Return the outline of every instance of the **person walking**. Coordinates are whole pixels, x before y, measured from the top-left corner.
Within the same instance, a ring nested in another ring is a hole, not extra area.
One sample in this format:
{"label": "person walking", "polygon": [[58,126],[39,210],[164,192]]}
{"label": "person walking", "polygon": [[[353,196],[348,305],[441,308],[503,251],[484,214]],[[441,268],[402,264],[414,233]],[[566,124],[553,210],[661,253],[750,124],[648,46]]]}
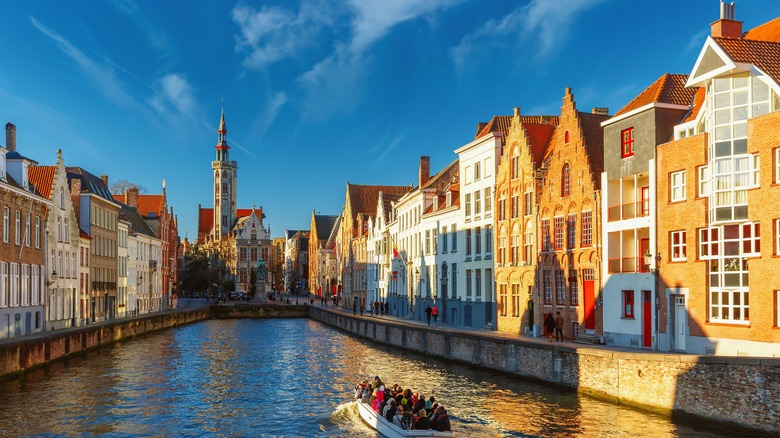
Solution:
{"label": "person walking", "polygon": [[562,342],[563,340],[563,334],[562,332],[564,323],[564,319],[559,310],[556,312],[555,321],[555,331],[556,341],[558,341]]}
{"label": "person walking", "polygon": [[555,322],[552,313],[548,313],[550,314],[545,314],[544,320],[544,324],[545,336],[547,338],[552,342],[552,338],[555,328]]}
{"label": "person walking", "polygon": [[427,305],[425,309],[426,316],[427,318],[427,323],[429,327],[430,325],[430,324],[432,313],[432,307],[431,309],[430,305]]}
{"label": "person walking", "polygon": [[[384,304],[384,315],[390,316],[389,315],[389,302],[386,301]],[[380,304],[381,306],[381,303]]]}
{"label": "person walking", "polygon": [[431,313],[432,317],[433,315],[434,323],[437,323],[439,312],[439,310],[436,304],[435,303],[432,309]]}

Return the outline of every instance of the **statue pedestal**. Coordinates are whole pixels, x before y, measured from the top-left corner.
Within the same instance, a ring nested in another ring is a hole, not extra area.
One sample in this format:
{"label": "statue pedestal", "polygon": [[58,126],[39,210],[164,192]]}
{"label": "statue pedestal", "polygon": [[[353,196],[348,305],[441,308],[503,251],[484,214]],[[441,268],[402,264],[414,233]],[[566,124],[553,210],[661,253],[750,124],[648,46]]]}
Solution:
{"label": "statue pedestal", "polygon": [[257,302],[264,303],[268,301],[267,297],[266,284],[258,280],[255,284],[255,293],[253,301]]}

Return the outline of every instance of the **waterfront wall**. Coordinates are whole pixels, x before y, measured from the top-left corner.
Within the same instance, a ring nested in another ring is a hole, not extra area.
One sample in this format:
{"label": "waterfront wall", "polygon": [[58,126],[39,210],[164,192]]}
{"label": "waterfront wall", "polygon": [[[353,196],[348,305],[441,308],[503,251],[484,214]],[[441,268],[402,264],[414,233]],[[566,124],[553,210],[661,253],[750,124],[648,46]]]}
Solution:
{"label": "waterfront wall", "polygon": [[617,351],[598,348],[565,346],[538,339],[521,339],[501,336],[494,332],[467,332],[435,327],[418,326],[396,321],[366,317],[357,317],[321,308],[309,307],[309,316],[316,320],[373,341],[446,359],[508,373],[536,381],[559,385],[610,400],[672,415],[683,414],[780,434],[780,358],[723,357]]}
{"label": "waterfront wall", "polygon": [[203,320],[210,317],[209,308],[202,309],[154,314],[111,322],[85,326],[73,329],[56,330],[18,338],[5,340],[0,345],[0,378],[17,374],[25,370],[95,348],[139,335]]}
{"label": "waterfront wall", "polygon": [[223,304],[215,306],[211,306],[210,311],[212,316],[219,319],[230,318],[304,318],[308,317],[307,306],[303,305],[262,305],[240,304]]}

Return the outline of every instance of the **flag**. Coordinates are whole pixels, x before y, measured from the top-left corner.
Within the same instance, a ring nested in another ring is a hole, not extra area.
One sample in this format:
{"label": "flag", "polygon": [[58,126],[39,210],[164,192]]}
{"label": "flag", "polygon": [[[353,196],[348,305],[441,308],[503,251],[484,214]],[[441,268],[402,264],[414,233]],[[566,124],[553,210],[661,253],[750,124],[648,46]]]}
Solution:
{"label": "flag", "polygon": [[399,255],[397,247],[394,241],[393,243],[393,257],[394,259],[399,257]]}

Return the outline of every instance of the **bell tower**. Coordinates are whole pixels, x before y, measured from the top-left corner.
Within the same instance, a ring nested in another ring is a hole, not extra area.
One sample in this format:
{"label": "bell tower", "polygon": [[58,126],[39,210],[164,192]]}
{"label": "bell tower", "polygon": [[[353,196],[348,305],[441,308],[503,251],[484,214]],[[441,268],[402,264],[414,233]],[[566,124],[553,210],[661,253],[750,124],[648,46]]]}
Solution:
{"label": "bell tower", "polygon": [[227,130],[223,108],[221,115],[218,131],[218,142],[216,146],[216,160],[212,162],[212,167],[214,182],[214,209],[213,226],[211,234],[214,239],[220,240],[229,232],[236,219],[237,177],[237,162],[229,160],[229,152],[230,148],[227,142]]}

